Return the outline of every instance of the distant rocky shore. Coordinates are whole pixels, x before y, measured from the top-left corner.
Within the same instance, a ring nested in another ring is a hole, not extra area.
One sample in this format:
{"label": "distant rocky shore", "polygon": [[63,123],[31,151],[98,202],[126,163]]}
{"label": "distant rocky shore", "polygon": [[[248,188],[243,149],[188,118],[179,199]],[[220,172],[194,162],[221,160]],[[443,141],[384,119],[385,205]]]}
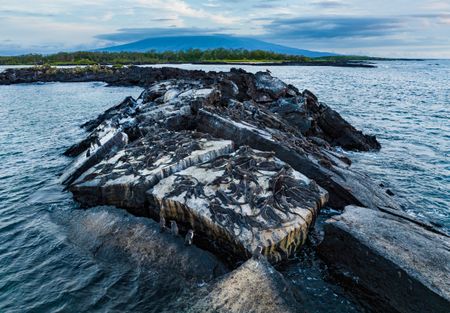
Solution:
{"label": "distant rocky shore", "polygon": [[[0,84],[60,81],[65,82],[103,81],[111,85],[140,86],[145,89],[137,99],[130,97],[81,126],[89,133],[85,139],[68,148],[65,155],[75,158],[62,175],[61,181],[83,207],[110,205],[125,209],[135,215],[147,217],[159,222],[160,236],[152,236],[155,246],[154,256],[169,254],[160,252],[171,235],[171,266],[184,273],[198,273],[197,263],[205,264],[206,287],[194,288],[185,296],[183,312],[303,312],[301,290],[297,290],[270,265],[289,259],[306,241],[309,233],[314,232],[317,250],[336,278],[371,304],[373,310],[381,312],[447,312],[450,305],[450,237],[426,223],[405,214],[396,196],[363,173],[352,169],[350,159],[337,148],[359,151],[377,150],[381,147],[377,139],[356,129],[308,90],[300,91],[265,72],[251,73],[234,69],[229,72],[190,71],[173,68],[120,68],[98,67],[87,70],[43,68],[15,69],[0,73]],[[314,230],[317,217],[324,205],[343,212],[324,222],[323,232]],[[185,261],[194,244],[197,262]]]}
{"label": "distant rocky shore", "polygon": [[345,60],[331,61],[326,61],[311,61],[295,62],[291,61],[275,62],[194,62],[191,64],[214,65],[244,65],[267,66],[320,66],[341,67],[364,68],[376,68],[377,66],[373,63],[365,61],[349,61]]}

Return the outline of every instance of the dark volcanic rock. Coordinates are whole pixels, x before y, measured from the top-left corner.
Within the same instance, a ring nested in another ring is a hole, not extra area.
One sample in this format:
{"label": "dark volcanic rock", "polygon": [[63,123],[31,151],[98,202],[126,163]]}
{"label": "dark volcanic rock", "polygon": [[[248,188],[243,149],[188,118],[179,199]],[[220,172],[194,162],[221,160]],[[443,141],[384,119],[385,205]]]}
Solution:
{"label": "dark volcanic rock", "polygon": [[89,147],[86,152],[80,155],[70,164],[61,177],[63,184],[69,185],[77,179],[80,175],[106,158],[115,154],[119,150],[128,144],[128,137],[125,133],[115,130],[111,130],[101,139],[105,139],[103,143],[97,138],[98,145]]}
{"label": "dark volcanic rock", "polygon": [[[84,206],[107,204],[124,208],[135,214],[159,219],[160,216],[177,221],[183,233],[191,228],[218,250],[228,250],[238,258],[245,259],[259,246],[272,262],[288,257],[304,242],[308,230],[329,195],[330,205],[338,209],[350,204],[398,209],[396,201],[366,176],[350,169],[348,159],[334,150],[331,146],[342,143],[354,149],[365,150],[376,147],[375,141],[357,131],[330,108],[318,102],[316,97],[309,91],[301,92],[266,73],[260,72],[254,75],[241,70],[220,73],[171,69],[132,68],[122,70],[110,69],[99,72],[111,81],[133,83],[148,87],[137,100],[129,98],[83,126],[91,132],[85,140],[68,149],[67,155],[78,155],[62,178],[67,187]],[[65,69],[49,75],[70,77],[70,70]],[[336,128],[328,127],[335,122]],[[115,74],[104,74],[110,70]]]}
{"label": "dark volcanic rock", "polygon": [[102,123],[108,120],[116,120],[116,121],[121,119],[122,115],[129,116],[133,115],[134,109],[137,105],[136,101],[131,97],[127,97],[119,104],[107,110],[102,114],[95,119],[85,123],[80,126],[86,129],[86,131],[92,132],[96,128]]}
{"label": "dark volcanic rock", "polygon": [[226,109],[220,110],[200,109],[198,113],[197,129],[215,136],[231,140],[238,146],[247,145],[253,148],[266,151],[274,151],[277,157],[290,165],[296,170],[313,179],[330,193],[330,206],[337,208],[343,208],[347,205],[352,204],[362,205],[374,208],[386,206],[393,208],[399,208],[399,204],[383,190],[374,184],[367,175],[348,169],[348,163],[343,161],[343,156],[332,151],[315,145],[298,131],[289,126],[284,120],[275,116],[256,106],[249,106],[248,102],[243,104],[239,103],[234,103]]}
{"label": "dark volcanic rock", "polygon": [[382,212],[365,208],[351,206],[346,208],[342,215],[331,218],[325,226],[325,237],[319,248],[319,252],[332,267],[335,273],[355,287],[380,311],[408,313],[417,312],[449,312],[450,304],[450,237],[435,230],[431,226],[415,220],[411,217],[397,211],[386,210]]}
{"label": "dark volcanic rock", "polygon": [[191,71],[168,67],[164,68],[154,68],[131,66],[129,67],[117,68],[106,66],[96,66],[68,68],[59,68],[43,66],[15,69],[7,69],[0,73],[0,85],[41,82],[81,82],[102,81],[114,86],[148,86],[158,81],[170,79],[182,79],[187,77],[196,78],[200,78],[205,76],[205,72],[201,71]]}
{"label": "dark volcanic rock", "polygon": [[[183,239],[166,232],[161,233],[158,224],[151,219],[134,217],[120,210],[109,207],[97,207],[87,211],[79,210],[54,212],[52,219],[59,225],[63,225],[70,245],[76,245],[85,252],[86,257],[95,259],[96,264],[103,264],[114,268],[123,264],[125,268],[130,268],[134,265],[141,270],[140,275],[148,275],[145,280],[146,290],[151,290],[157,293],[154,297],[160,297],[168,302],[176,302],[179,297],[179,291],[186,289],[197,289],[199,284],[212,283],[230,270],[214,255],[195,246],[186,246]],[[151,312],[160,312],[162,308],[152,307]],[[161,301],[155,301],[161,306]]]}
{"label": "dark volcanic rock", "polygon": [[333,145],[340,146],[345,149],[366,151],[371,150],[379,150],[381,146],[376,139],[375,136],[365,135],[360,131],[357,130],[340,116],[340,114],[328,107],[322,104],[318,116],[316,117],[317,123],[320,128],[325,134],[329,138],[329,142]]}

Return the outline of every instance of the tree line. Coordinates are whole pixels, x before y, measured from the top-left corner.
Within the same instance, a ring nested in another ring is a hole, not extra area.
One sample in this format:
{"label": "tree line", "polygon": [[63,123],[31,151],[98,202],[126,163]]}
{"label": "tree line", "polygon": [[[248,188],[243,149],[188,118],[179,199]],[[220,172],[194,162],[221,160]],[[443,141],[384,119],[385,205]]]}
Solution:
{"label": "tree line", "polygon": [[311,59],[303,56],[282,54],[269,51],[257,50],[233,49],[226,49],[220,48],[207,50],[193,49],[178,51],[171,51],[159,52],[155,51],[143,52],[87,52],[83,51],[75,52],[62,52],[50,55],[34,54],[29,54],[17,56],[0,56],[0,65],[82,65],[105,64],[119,65],[138,64],[172,63],[211,62],[310,62]]}

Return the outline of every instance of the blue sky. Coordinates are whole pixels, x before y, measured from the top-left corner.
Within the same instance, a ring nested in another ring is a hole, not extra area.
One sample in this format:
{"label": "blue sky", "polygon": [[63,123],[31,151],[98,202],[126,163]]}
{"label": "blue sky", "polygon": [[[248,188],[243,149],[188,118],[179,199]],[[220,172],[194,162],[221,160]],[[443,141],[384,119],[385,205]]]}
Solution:
{"label": "blue sky", "polygon": [[381,0],[377,1],[349,0],[249,0],[245,1],[231,0],[95,0],[0,0],[0,54],[9,54],[89,49],[128,42],[153,36],[189,34],[225,34],[247,36],[299,48],[350,54],[361,54],[379,56],[450,58],[450,0]]}

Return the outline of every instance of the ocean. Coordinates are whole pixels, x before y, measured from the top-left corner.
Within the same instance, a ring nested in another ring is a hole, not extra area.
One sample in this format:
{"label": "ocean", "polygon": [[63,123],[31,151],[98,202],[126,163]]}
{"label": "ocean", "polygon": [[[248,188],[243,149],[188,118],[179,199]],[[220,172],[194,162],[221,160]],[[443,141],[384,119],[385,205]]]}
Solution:
{"label": "ocean", "polygon": [[[62,189],[57,177],[71,160],[61,154],[67,147],[84,137],[84,132],[78,126],[130,95],[137,97],[142,88],[108,87],[101,83],[47,83],[0,86],[0,312],[163,312],[166,303],[177,299],[180,290],[175,289],[158,274],[133,245],[136,241],[145,246],[145,239],[130,235],[133,229],[146,227],[146,220],[132,216],[118,209],[106,207],[81,210],[69,194]],[[248,71],[269,70],[272,74],[302,90],[308,89],[341,114],[356,127],[367,133],[376,135],[382,146],[381,151],[368,153],[346,152],[353,161],[353,167],[367,173],[378,183],[383,183],[399,197],[409,213],[432,223],[445,230],[450,231],[450,61],[446,60],[378,62],[376,68],[304,67],[290,66],[240,66]],[[358,312],[364,309],[351,300],[343,289],[328,280],[324,266],[312,252],[302,251],[295,260],[279,268],[310,300],[304,303],[309,312]],[[232,66],[220,65],[178,65],[187,69],[227,70]],[[126,245],[111,244],[113,236],[122,236]],[[110,251],[107,257],[94,253],[99,246]]]}

